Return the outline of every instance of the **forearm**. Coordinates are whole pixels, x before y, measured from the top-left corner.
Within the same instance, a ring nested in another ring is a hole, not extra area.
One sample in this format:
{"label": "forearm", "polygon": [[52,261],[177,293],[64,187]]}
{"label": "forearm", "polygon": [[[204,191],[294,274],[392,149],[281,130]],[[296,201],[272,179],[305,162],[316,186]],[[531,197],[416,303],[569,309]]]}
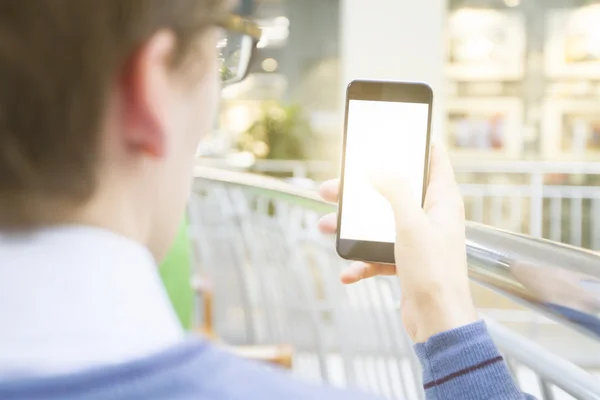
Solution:
{"label": "forearm", "polygon": [[478,322],[473,324],[439,334],[432,337],[425,343],[416,345],[415,349],[423,368],[423,381],[427,399],[432,400],[458,399],[469,400],[491,399],[512,400],[531,398],[522,393],[511,376],[510,372],[500,353],[488,333],[484,322]]}

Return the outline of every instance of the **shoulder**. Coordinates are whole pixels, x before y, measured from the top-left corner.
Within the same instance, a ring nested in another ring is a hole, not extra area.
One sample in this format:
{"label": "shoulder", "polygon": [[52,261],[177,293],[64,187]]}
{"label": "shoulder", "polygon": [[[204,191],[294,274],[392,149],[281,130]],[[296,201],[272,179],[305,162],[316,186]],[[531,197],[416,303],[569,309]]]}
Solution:
{"label": "shoulder", "polygon": [[205,345],[202,356],[197,357],[188,370],[191,373],[201,373],[202,378],[198,384],[198,390],[210,398],[244,399],[253,398],[258,398],[266,400],[276,399],[303,400],[368,400],[373,398],[362,393],[337,390],[329,387],[307,384],[296,379],[286,371],[239,358],[223,349]]}
{"label": "shoulder", "polygon": [[0,399],[5,400],[32,398],[42,398],[52,400],[95,400],[100,399],[123,400],[138,400],[152,398],[187,399],[216,399],[239,400],[253,399],[270,400],[281,399],[296,400],[367,400],[372,398],[359,394],[306,384],[296,380],[286,372],[239,358],[228,352],[201,341],[194,339],[156,355],[124,364],[107,367],[85,372],[43,379],[6,382],[0,381]]}

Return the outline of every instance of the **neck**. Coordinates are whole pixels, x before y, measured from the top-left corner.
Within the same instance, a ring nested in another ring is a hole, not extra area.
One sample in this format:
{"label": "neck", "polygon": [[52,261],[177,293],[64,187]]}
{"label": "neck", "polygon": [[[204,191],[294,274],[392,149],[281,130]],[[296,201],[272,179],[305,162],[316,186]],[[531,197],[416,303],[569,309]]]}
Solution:
{"label": "neck", "polygon": [[18,232],[49,229],[54,226],[75,225],[88,226],[100,228],[113,232],[139,243],[146,244],[149,236],[151,216],[145,206],[146,202],[132,200],[124,184],[120,189],[114,179],[109,190],[98,189],[92,196],[84,201],[76,198],[69,198],[55,197],[47,193],[15,195],[6,192],[0,196],[0,230],[7,232]]}
{"label": "neck", "polygon": [[111,231],[145,246],[148,244],[152,218],[151,214],[147,209],[148,199],[140,201],[131,197],[129,191],[124,187],[120,188],[114,184],[110,184],[108,190],[99,189],[94,196],[82,207],[81,207],[71,216],[70,223],[96,227]]}

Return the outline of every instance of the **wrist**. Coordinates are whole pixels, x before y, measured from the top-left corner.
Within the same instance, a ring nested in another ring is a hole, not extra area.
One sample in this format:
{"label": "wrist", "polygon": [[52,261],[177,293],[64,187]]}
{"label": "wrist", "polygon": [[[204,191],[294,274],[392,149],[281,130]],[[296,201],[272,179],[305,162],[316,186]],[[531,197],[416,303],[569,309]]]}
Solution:
{"label": "wrist", "polygon": [[435,335],[475,323],[479,320],[477,313],[469,295],[455,296],[444,295],[438,293],[433,296],[427,296],[427,298],[417,302],[418,306],[418,320],[416,324],[416,334],[414,339],[418,343],[426,342],[430,338]]}

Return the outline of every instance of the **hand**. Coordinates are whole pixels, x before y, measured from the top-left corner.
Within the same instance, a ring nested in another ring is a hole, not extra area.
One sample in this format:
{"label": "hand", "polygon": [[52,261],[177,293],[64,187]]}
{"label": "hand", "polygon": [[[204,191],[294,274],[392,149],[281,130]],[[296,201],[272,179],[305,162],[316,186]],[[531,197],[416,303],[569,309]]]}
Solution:
{"label": "hand", "polygon": [[[396,266],[379,264],[354,263],[340,276],[343,283],[350,284],[379,275],[398,275],[402,293],[401,316],[406,329],[414,341],[423,342],[436,334],[472,323],[478,320],[472,301],[467,271],[464,206],[448,155],[442,147],[432,145],[429,183],[423,209],[418,203],[405,180],[401,176],[381,175],[373,178],[375,186],[390,203],[394,212],[397,235],[395,249]],[[337,202],[339,192],[339,180],[323,183],[320,192],[325,201]],[[336,214],[328,214],[319,223],[320,230],[325,233],[334,233],[338,230]]]}
{"label": "hand", "polygon": [[595,315],[600,311],[600,298],[593,292],[586,288],[582,283],[586,281],[600,283],[595,278],[591,276],[570,271],[556,267],[551,267],[538,265],[526,262],[516,262],[510,265],[510,272],[522,285],[528,289],[542,301],[548,303],[570,308],[579,311]]}

